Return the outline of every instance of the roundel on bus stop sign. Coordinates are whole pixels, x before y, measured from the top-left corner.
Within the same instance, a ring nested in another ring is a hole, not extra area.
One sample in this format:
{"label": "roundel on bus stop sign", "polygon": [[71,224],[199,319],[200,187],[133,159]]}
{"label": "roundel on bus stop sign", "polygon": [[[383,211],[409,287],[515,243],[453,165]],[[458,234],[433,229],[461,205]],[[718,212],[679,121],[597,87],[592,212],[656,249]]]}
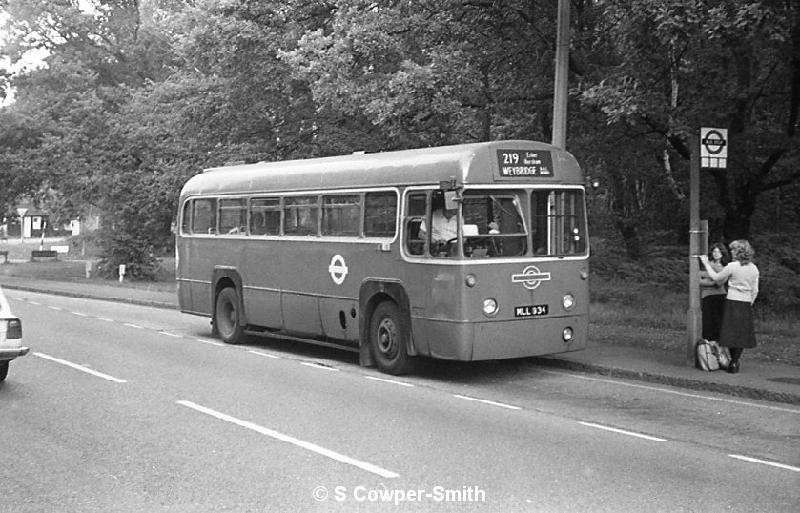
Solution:
{"label": "roundel on bus stop sign", "polygon": [[726,163],[728,155],[728,133],[727,129],[702,127],[700,130],[700,166],[706,168],[726,168]]}
{"label": "roundel on bus stop sign", "polygon": [[344,282],[346,277],[348,273],[348,268],[343,257],[337,254],[333,256],[330,262],[328,269],[331,277],[335,284],[340,285]]}
{"label": "roundel on bus stop sign", "polygon": [[704,146],[705,154],[712,155],[722,154],[726,147],[726,137],[723,136],[723,129],[708,129],[702,137],[701,135],[701,142]]}

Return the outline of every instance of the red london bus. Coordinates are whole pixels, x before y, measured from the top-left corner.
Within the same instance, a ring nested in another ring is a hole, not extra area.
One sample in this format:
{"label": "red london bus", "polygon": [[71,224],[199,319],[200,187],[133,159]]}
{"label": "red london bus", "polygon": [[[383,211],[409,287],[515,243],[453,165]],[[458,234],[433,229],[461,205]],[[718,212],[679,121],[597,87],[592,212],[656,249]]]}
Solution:
{"label": "red london bus", "polygon": [[[469,360],[517,358],[579,350],[586,346],[588,318],[588,245],[584,177],[573,155],[551,145],[532,141],[509,140],[389,152],[227,166],[207,170],[189,179],[181,191],[176,251],[179,304],[183,312],[210,317],[216,334],[228,344],[242,343],[246,333],[262,333],[357,350],[362,365],[374,365],[389,374],[409,373],[416,357]],[[443,210],[450,213],[445,230],[437,229]]]}

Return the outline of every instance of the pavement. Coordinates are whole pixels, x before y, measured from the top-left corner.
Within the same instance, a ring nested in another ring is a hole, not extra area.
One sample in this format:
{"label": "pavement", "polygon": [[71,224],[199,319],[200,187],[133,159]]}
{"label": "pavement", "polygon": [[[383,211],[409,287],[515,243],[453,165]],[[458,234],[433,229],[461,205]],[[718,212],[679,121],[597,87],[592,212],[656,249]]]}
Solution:
{"label": "pavement", "polygon": [[[537,364],[612,377],[667,385],[693,390],[714,392],[738,397],[800,405],[800,366],[755,359],[747,359],[747,352],[743,355],[741,371],[737,374],[729,374],[724,371],[707,372],[697,369],[686,363],[686,355],[664,350],[655,350],[603,343],[590,343],[586,350],[531,359]],[[0,286],[5,289],[13,289],[80,298],[89,298],[129,303],[167,309],[178,309],[177,296],[174,292],[144,288],[134,288],[99,282],[76,282],[35,279],[0,275]]]}

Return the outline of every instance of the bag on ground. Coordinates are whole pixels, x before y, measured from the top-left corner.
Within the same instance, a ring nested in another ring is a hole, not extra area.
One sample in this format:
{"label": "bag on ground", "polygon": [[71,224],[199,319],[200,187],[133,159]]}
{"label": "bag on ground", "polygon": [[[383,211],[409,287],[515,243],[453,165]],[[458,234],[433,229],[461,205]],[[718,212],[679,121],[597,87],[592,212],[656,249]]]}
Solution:
{"label": "bag on ground", "polygon": [[717,357],[720,369],[727,369],[730,363],[731,359],[730,353],[728,348],[723,346],[719,346],[715,341],[713,345],[716,345],[717,351]]}
{"label": "bag on ground", "polygon": [[705,371],[713,371],[727,368],[730,362],[730,355],[727,348],[719,346],[717,342],[704,339],[697,342],[696,350],[696,354],[699,367]]}

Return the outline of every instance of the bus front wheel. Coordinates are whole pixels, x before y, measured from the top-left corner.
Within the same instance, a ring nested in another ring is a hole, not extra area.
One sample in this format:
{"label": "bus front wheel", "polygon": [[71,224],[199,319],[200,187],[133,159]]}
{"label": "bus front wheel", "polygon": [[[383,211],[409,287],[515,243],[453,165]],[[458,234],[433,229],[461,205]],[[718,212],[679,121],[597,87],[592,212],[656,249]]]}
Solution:
{"label": "bus front wheel", "polygon": [[235,289],[231,287],[226,287],[217,294],[214,316],[214,328],[216,332],[223,341],[229,344],[238,344],[243,342],[244,336],[244,331],[240,321],[241,307],[239,297]]}
{"label": "bus front wheel", "polygon": [[384,301],[379,304],[373,313],[370,322],[369,341],[373,358],[378,368],[383,372],[394,375],[404,374],[410,372],[413,366],[413,358],[407,352],[409,332],[399,309],[395,303],[388,301]]}

